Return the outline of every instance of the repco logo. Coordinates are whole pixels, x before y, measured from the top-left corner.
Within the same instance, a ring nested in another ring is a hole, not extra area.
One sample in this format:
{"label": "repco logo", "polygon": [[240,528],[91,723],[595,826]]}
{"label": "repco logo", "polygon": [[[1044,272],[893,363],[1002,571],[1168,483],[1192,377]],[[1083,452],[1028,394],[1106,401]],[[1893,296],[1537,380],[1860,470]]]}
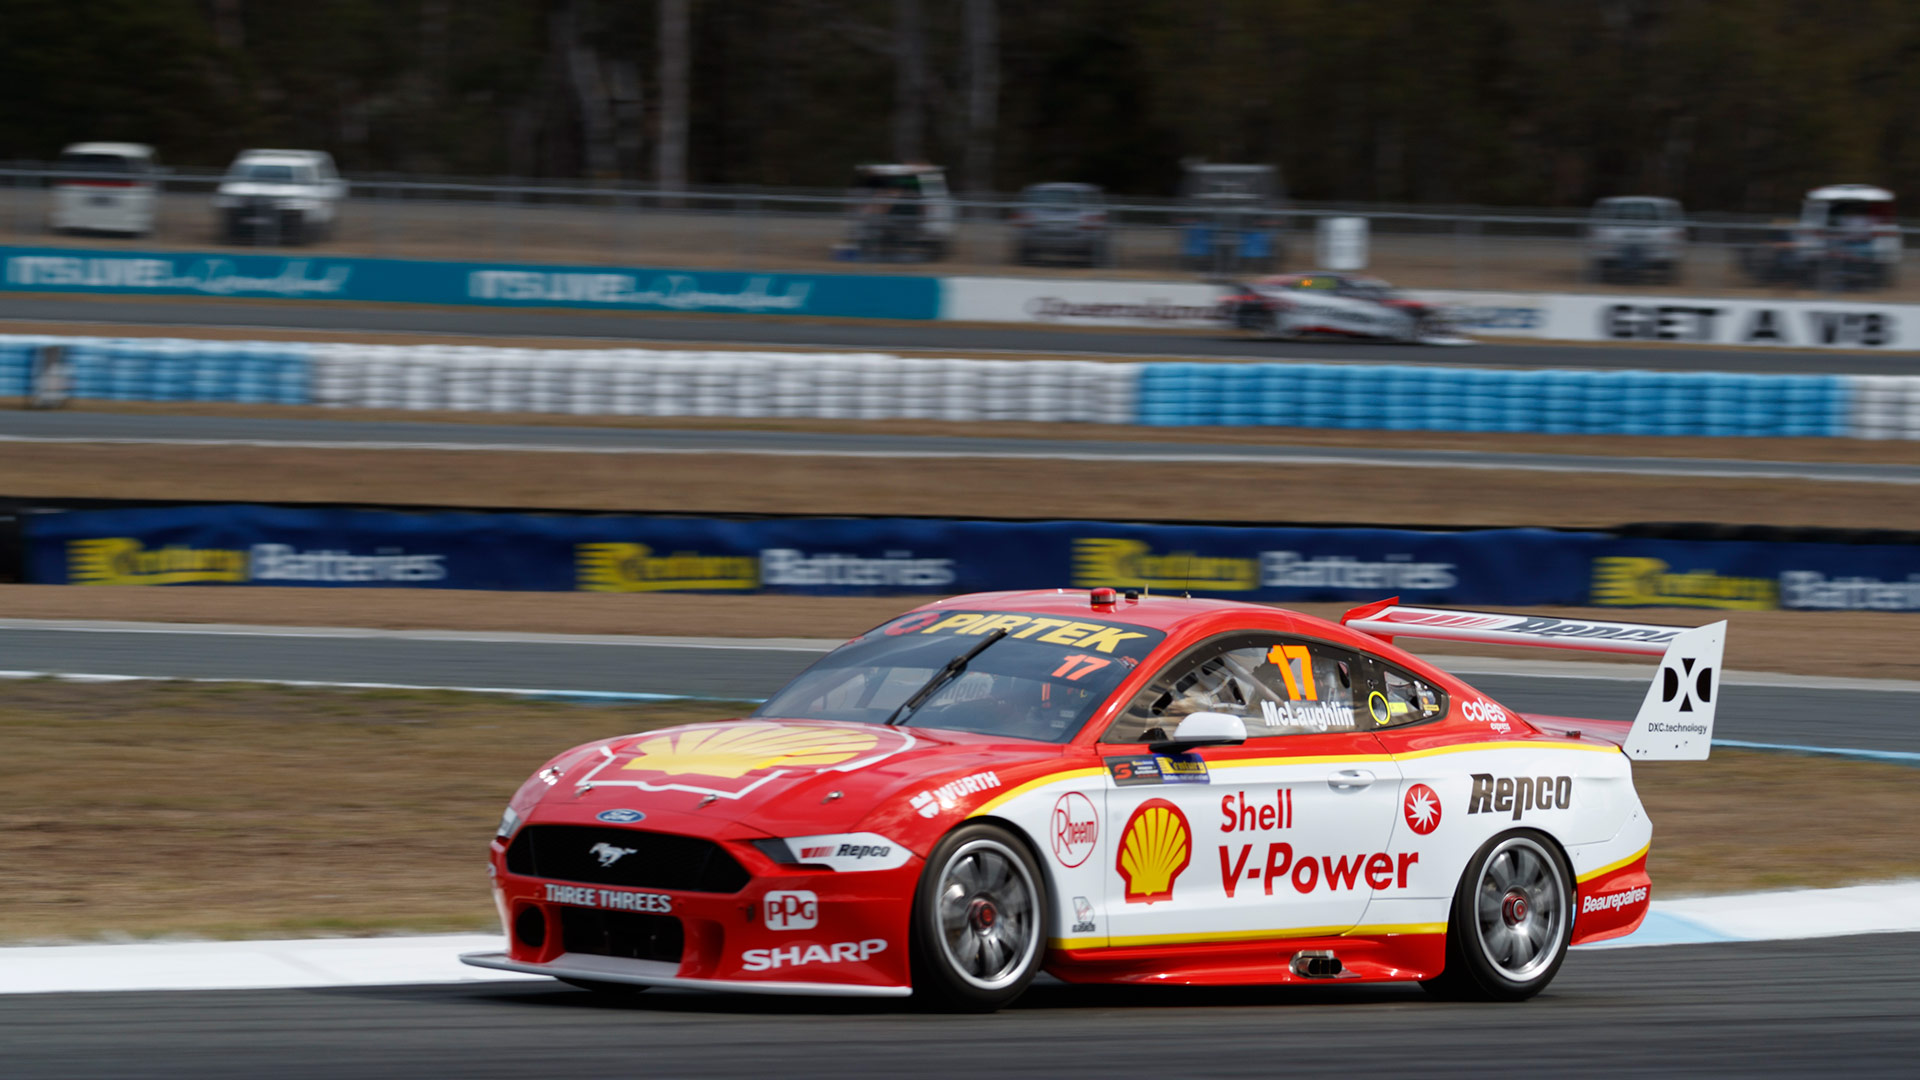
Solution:
{"label": "repco logo", "polygon": [[1093,802],[1080,792],[1069,792],[1059,798],[1053,809],[1050,826],[1052,852],[1064,867],[1071,868],[1080,866],[1090,857],[1098,836],[1098,821]]}
{"label": "repco logo", "polygon": [[1569,809],[1571,805],[1572,781],[1570,776],[1550,777],[1495,778],[1490,774],[1473,774],[1467,814],[1510,812],[1513,820],[1519,820],[1527,810]]}

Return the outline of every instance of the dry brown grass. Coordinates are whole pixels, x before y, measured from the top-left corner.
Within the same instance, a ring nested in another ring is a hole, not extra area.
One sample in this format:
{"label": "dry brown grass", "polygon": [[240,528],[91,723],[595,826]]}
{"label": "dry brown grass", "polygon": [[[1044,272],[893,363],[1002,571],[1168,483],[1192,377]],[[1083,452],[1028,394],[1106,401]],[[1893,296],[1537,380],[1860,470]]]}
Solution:
{"label": "dry brown grass", "polygon": [[961,459],[912,460],[734,455],[615,455],[508,452],[308,450],[261,448],[15,444],[0,456],[0,493],[19,497],[354,503],[608,511],[966,516],[1012,519],[1196,520],[1405,525],[1608,527],[1635,521],[1714,521],[1738,524],[1920,529],[1920,500],[1880,484],[1333,466],[1148,464],[1058,461],[1037,469],[1032,462]]}
{"label": "dry brown grass", "polygon": [[[484,843],[507,797],[529,770],[566,745],[626,731],[731,714],[724,705],[585,706],[444,693],[362,692],[182,684],[81,685],[39,681],[9,684],[0,705],[0,733],[9,749],[0,770],[8,797],[0,810],[0,860],[9,880],[0,894],[0,940],[79,940],[112,934],[245,936],[489,928],[493,918],[484,875]],[[1661,895],[1882,879],[1920,874],[1920,849],[1911,841],[1915,773],[1902,767],[1722,752],[1710,763],[1641,766],[1639,785],[1658,828],[1652,870]]]}

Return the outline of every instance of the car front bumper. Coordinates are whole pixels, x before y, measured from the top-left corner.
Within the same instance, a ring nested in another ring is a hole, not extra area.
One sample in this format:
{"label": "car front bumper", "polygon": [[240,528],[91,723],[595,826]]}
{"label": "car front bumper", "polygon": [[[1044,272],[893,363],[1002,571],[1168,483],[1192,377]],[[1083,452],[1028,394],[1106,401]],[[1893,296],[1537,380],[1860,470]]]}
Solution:
{"label": "car front bumper", "polygon": [[562,978],[652,987],[746,993],[815,996],[900,997],[911,995],[910,985],[868,985],[844,983],[679,977],[680,964],[571,953],[564,953],[545,963],[517,960],[504,951],[464,953],[459,959],[470,966]]}

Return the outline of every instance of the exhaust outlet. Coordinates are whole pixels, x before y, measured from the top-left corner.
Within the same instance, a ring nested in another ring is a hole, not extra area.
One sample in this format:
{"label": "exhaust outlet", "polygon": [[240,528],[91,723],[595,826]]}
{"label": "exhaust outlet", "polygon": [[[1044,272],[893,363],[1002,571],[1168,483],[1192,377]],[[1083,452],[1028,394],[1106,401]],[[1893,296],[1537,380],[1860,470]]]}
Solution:
{"label": "exhaust outlet", "polygon": [[1303,950],[1292,957],[1290,968],[1294,974],[1304,978],[1325,979],[1337,978],[1342,975],[1344,968],[1337,956],[1331,950]]}

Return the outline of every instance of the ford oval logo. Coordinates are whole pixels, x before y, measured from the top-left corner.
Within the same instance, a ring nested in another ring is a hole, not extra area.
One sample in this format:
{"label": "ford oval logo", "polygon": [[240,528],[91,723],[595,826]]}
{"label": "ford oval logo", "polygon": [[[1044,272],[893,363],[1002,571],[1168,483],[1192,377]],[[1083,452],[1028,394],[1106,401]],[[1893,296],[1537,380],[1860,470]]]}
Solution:
{"label": "ford oval logo", "polygon": [[610,823],[625,824],[638,822],[644,820],[645,814],[641,811],[625,808],[616,808],[603,811],[596,815],[597,820]]}

